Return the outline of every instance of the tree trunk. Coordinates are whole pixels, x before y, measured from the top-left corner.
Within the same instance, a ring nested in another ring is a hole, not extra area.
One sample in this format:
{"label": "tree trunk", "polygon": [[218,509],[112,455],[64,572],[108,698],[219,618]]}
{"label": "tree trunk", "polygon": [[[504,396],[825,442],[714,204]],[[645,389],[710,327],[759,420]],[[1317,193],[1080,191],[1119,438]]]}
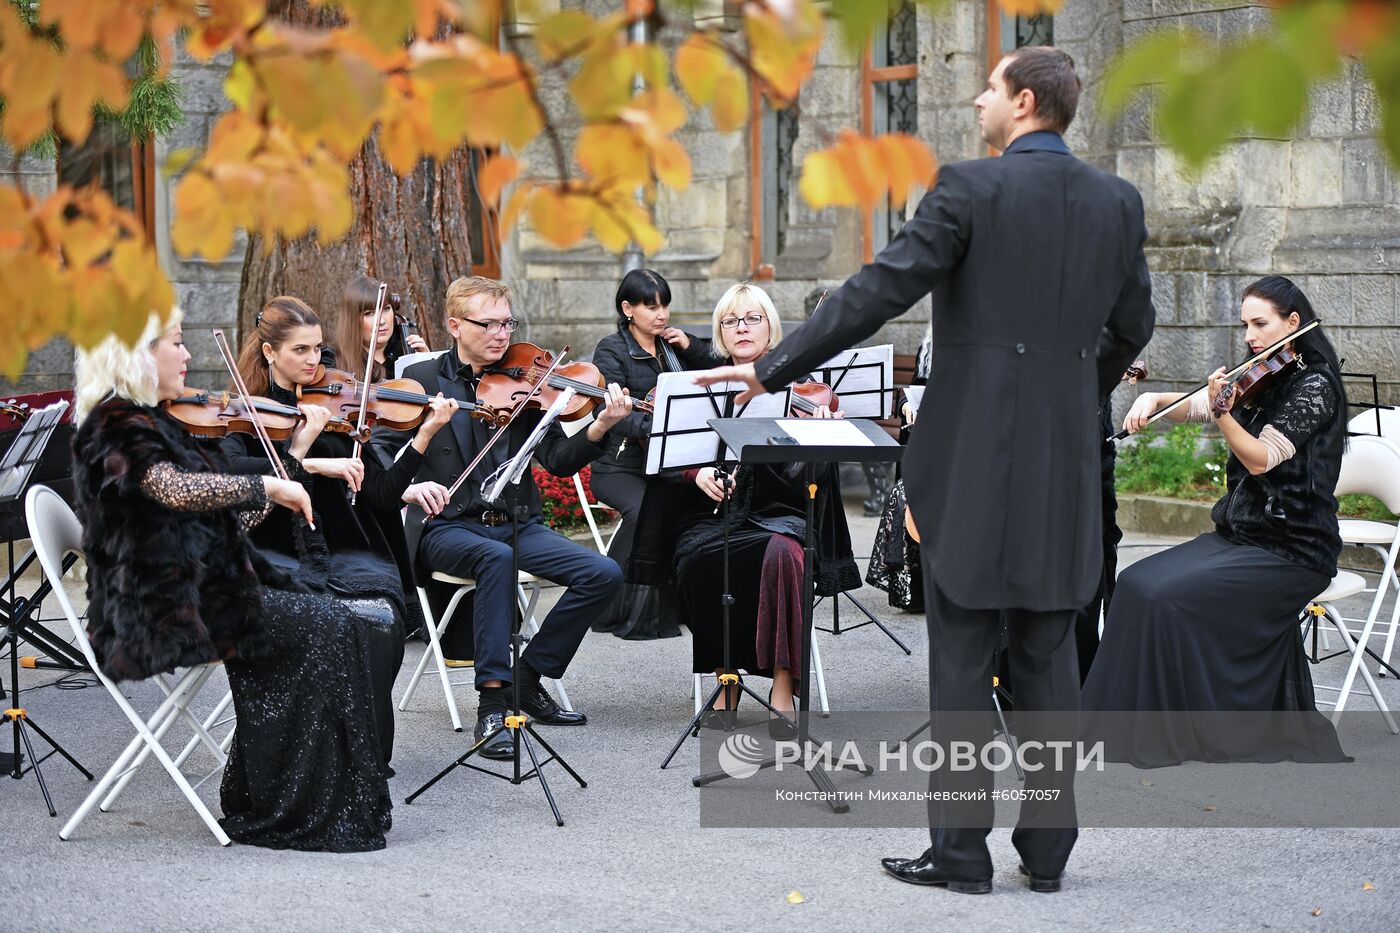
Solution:
{"label": "tree trunk", "polygon": [[[343,240],[322,248],[313,235],[277,243],[265,255],[261,236],[250,235],[242,275],[238,315],[240,343],[251,330],[257,313],[269,298],[283,294],[298,296],[327,318],[339,307],[344,281],[360,272],[383,280],[404,298],[403,312],[418,323],[419,332],[434,350],[448,346],[442,305],[447,286],[455,277],[471,274],[472,258],[470,235],[471,154],[461,147],[444,160],[422,160],[410,175],[401,179],[382,157],[376,137],[372,137],[349,165],[349,193],[354,209],[353,225]],[[323,27],[336,24],[336,14],[309,6],[306,0],[276,0],[268,5],[271,14],[296,25]]]}

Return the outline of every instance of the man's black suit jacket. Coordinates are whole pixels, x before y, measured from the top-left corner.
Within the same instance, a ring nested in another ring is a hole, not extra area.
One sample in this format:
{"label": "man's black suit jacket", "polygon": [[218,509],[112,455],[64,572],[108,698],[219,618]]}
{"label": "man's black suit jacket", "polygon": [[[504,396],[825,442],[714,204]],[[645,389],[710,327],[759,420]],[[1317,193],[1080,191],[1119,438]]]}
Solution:
{"label": "man's black suit jacket", "polygon": [[935,582],[955,604],[972,609],[1019,608],[1036,611],[1078,609],[1091,601],[1100,580],[1102,561],[1098,405],[1151,336],[1154,318],[1144,246],[1146,232],[1141,196],[1132,185],[1074,158],[1057,134],[1041,132],[1018,138],[1001,157],[946,165],[914,216],[886,249],[835,292],[805,325],[758,364],[758,377],[769,390],[780,388],[840,350],[852,346],[932,292],[934,366],[904,460],[906,490]]}
{"label": "man's black suit jacket", "polygon": [[[457,411],[451,422],[434,436],[416,476],[416,482],[434,481],[450,487],[479,450],[477,437],[484,434],[479,425],[472,425],[467,411]],[[547,429],[533,456],[547,471],[558,476],[571,476],[603,453],[603,447],[588,440],[585,430],[568,437],[556,422]],[[432,397],[439,393],[462,402],[474,401],[474,393],[459,374],[461,365],[454,349],[438,357],[410,365],[402,376],[419,382]],[[496,444],[507,448],[502,460],[513,458],[542,416],[540,411],[526,411],[511,424],[507,437]],[[480,466],[436,521],[459,519],[478,496],[486,469]],[[409,553],[414,556],[415,575],[422,584],[430,572],[416,557],[423,530],[423,513],[417,505],[410,506],[405,528]],[[413,433],[377,428],[370,444],[383,459],[392,460],[399,449],[412,440]],[[528,469],[517,487],[506,491],[517,502],[527,505],[531,518],[541,515],[540,495]]]}

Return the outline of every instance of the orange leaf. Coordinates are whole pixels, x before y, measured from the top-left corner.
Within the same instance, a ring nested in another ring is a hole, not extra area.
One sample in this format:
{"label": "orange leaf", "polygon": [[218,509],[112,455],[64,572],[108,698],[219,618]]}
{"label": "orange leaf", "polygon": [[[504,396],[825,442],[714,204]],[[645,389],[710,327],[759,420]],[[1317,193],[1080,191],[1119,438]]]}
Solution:
{"label": "orange leaf", "polygon": [[713,118],[717,129],[722,132],[731,132],[743,126],[748,119],[749,111],[749,90],[747,81],[742,73],[732,68],[721,73],[718,81],[712,109]]}
{"label": "orange leaf", "polygon": [[715,41],[706,33],[698,33],[690,36],[675,53],[675,71],[682,88],[693,103],[702,107],[708,105],[714,99],[721,75],[728,66],[724,52],[716,46]]}
{"label": "orange leaf", "polygon": [[667,138],[654,147],[652,154],[652,164],[655,175],[661,182],[678,191],[686,190],[691,182],[692,172],[691,162],[685,148],[677,141]]}
{"label": "orange leaf", "polygon": [[519,174],[521,166],[517,160],[507,155],[496,153],[489,157],[480,168],[477,177],[478,190],[482,203],[488,205],[495,205],[499,202],[501,192],[505,185],[514,180]]}

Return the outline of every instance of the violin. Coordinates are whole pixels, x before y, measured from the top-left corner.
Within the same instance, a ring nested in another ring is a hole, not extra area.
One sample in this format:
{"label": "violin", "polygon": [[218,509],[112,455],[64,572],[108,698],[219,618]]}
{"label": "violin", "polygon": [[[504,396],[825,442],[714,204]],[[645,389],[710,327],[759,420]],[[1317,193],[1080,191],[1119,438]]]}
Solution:
{"label": "violin", "polygon": [[[427,407],[435,398],[425,393],[421,384],[412,379],[402,378],[368,384],[369,389],[364,439],[368,439],[370,426],[380,425],[397,430],[411,430],[422,422]],[[333,414],[332,425],[338,420],[347,422],[347,433],[354,433],[352,419],[358,418],[362,391],[366,386],[351,373],[323,366],[317,369],[314,382],[295,387],[300,401],[328,408]],[[459,401],[461,407],[475,415],[485,417],[494,413]]]}
{"label": "violin", "polygon": [[[477,386],[477,406],[489,411],[480,415],[503,427],[522,400],[526,400],[526,408],[548,409],[564,389],[573,389],[576,396],[557,418],[564,423],[579,420],[608,398],[604,377],[593,363],[576,362],[555,366],[555,357],[550,352],[527,342],[511,344],[501,360],[482,375]],[[652,413],[652,406],[645,401],[633,399],[634,410]]]}
{"label": "violin", "polygon": [[1232,404],[1244,405],[1260,394],[1282,374],[1304,366],[1300,353],[1290,345],[1286,345],[1227,381],[1222,391],[1212,403],[1212,411],[1218,416],[1230,410]]}
{"label": "violin", "polygon": [[[187,394],[161,403],[162,407],[191,433],[203,437],[223,437],[230,433],[257,434],[249,408],[256,412],[271,440],[284,440],[290,437],[304,417],[300,410],[263,397],[252,396],[246,403],[243,397],[226,392],[211,392],[203,390],[187,390]],[[324,430],[354,434],[354,425],[343,418],[333,418]],[[367,430],[363,439],[369,439]]]}
{"label": "violin", "polygon": [[839,399],[830,386],[824,383],[814,382],[796,383],[791,386],[792,391],[790,411],[794,417],[814,417],[818,409],[823,406],[834,412],[839,407]]}
{"label": "violin", "polygon": [[1128,366],[1120,380],[1134,383],[1139,380],[1145,380],[1149,377],[1148,365],[1145,360],[1138,359]]}

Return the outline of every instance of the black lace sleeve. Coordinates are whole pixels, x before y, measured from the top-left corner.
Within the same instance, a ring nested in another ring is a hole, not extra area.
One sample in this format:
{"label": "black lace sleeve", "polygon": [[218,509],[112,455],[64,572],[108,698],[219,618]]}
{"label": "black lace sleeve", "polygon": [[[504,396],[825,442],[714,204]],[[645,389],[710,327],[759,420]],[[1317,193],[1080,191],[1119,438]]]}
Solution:
{"label": "black lace sleeve", "polygon": [[1288,395],[1269,413],[1268,422],[1291,442],[1299,450],[1308,439],[1331,423],[1336,415],[1338,402],[1336,391],[1330,380],[1321,372],[1310,372],[1297,379],[1289,388]]}
{"label": "black lace sleeve", "polygon": [[263,520],[273,503],[267,498],[261,476],[194,472],[181,469],[168,461],[151,465],[141,481],[141,491],[149,498],[172,510],[190,512],[210,512],[228,508],[236,509],[245,531]]}

